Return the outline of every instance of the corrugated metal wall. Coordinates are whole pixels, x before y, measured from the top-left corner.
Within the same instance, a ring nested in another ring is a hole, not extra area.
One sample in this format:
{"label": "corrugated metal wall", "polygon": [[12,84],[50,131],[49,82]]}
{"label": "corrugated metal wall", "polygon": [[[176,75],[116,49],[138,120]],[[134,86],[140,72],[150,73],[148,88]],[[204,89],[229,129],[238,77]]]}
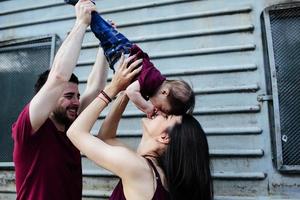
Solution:
{"label": "corrugated metal wall", "polygon": [[[279,174],[273,166],[272,161],[267,102],[258,102],[258,96],[266,93],[260,16],[263,9],[268,5],[285,1],[257,0],[206,0],[201,1],[175,0],[98,0],[96,5],[106,19],[111,19],[117,23],[118,29],[132,40],[140,45],[149,54],[156,65],[169,78],[181,78],[191,83],[197,95],[195,114],[207,133],[212,159],[216,199],[248,199],[267,198],[280,195],[286,198],[300,197],[299,187],[300,179],[299,175],[290,176]],[[73,7],[64,4],[61,0],[44,1],[24,0],[0,1],[0,41],[12,39],[50,34],[56,34],[63,40],[74,23],[75,17]],[[84,192],[84,198],[91,199],[107,198],[116,181],[116,177],[94,165],[91,161],[83,156]],[[75,71],[80,79],[80,91],[83,92],[89,71],[95,59],[98,43],[91,32],[87,31],[83,44],[78,66]],[[141,133],[140,120],[142,114],[131,104],[127,109],[121,122],[119,136],[132,147],[136,147]],[[0,185],[1,199],[14,198],[14,180],[13,171],[2,170],[0,176]],[[96,131],[108,110],[106,110],[94,128]],[[235,198],[231,196],[241,196]]]}

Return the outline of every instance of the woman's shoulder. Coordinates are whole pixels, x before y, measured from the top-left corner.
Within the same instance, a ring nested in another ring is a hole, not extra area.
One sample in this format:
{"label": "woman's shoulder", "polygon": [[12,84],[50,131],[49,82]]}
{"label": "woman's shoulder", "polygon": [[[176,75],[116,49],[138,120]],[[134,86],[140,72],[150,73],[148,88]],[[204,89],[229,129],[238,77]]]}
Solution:
{"label": "woman's shoulder", "polygon": [[137,153],[133,151],[130,149],[122,147],[119,147],[119,153],[118,157],[121,160],[117,161],[120,166],[120,174],[116,174],[123,180],[135,180],[141,178],[143,178],[147,173],[151,173],[150,168],[149,170],[148,164],[145,158]]}

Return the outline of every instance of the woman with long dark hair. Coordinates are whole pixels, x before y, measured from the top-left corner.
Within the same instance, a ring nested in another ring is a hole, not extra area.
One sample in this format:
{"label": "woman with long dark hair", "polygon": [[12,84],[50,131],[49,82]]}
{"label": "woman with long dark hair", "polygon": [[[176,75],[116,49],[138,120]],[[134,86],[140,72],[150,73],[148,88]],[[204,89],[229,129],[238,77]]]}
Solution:
{"label": "woman with long dark hair", "polygon": [[213,188],[210,170],[209,156],[207,139],[201,126],[197,120],[191,115],[186,114],[181,117],[181,123],[178,123],[170,129],[169,134],[170,140],[165,152],[161,155],[157,157],[158,161],[164,172],[166,177],[168,189],[172,200],[195,199],[208,200],[212,199],[213,193]]}
{"label": "woman with long dark hair", "polygon": [[143,135],[136,152],[127,148],[124,144],[117,140],[116,135],[119,122],[128,102],[128,98],[124,92],[119,94],[112,106],[111,110],[105,119],[96,138],[90,134],[91,130],[99,115],[102,111],[116,95],[127,87],[134,76],[139,72],[140,68],[135,69],[141,61],[137,60],[128,67],[127,66],[134,57],[132,56],[125,60],[123,55],[121,59],[120,65],[112,80],[99,95],[78,117],[68,130],[67,135],[76,147],[89,158],[100,166],[105,168],[117,175],[121,179],[110,197],[111,200],[121,200],[125,199],[136,200],[148,200],[152,199],[159,200],[167,199],[178,200],[213,200],[213,191],[212,180],[210,170],[208,145],[206,137],[199,123],[193,116],[186,114],[179,116],[171,115],[167,116],[159,115],[155,116],[151,119],[145,118],[142,119],[142,125]]}

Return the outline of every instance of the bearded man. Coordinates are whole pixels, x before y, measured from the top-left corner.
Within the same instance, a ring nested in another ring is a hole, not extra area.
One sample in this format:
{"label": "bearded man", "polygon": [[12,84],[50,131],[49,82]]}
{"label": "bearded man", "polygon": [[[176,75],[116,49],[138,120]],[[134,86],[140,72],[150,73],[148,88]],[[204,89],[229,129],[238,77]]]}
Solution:
{"label": "bearded man", "polygon": [[82,176],[81,157],[80,153],[72,144],[66,136],[66,132],[71,123],[75,120],[77,116],[100,92],[104,88],[106,81],[108,64],[100,47],[96,61],[89,76],[86,89],[81,100],[78,88],[78,78],[72,73],[76,65],[79,55],[84,35],[91,20],[91,12],[96,10],[94,4],[89,0],[80,0],[75,7],[76,13],[76,21],[73,28],[70,33],[62,44],[56,55],[51,69],[41,74],[35,86],[36,93],[32,100],[24,107],[17,119],[12,128],[12,135],[14,142],[13,160],[15,165],[16,181],[17,200],[81,200],[82,196]]}

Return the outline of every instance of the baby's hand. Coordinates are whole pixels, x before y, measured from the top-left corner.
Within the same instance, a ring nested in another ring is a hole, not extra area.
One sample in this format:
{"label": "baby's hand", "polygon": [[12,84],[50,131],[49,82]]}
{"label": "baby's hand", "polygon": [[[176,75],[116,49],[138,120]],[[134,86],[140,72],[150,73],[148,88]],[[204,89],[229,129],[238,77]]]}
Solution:
{"label": "baby's hand", "polygon": [[147,116],[147,118],[151,119],[154,115],[156,115],[157,110],[153,105],[149,107],[145,112]]}

